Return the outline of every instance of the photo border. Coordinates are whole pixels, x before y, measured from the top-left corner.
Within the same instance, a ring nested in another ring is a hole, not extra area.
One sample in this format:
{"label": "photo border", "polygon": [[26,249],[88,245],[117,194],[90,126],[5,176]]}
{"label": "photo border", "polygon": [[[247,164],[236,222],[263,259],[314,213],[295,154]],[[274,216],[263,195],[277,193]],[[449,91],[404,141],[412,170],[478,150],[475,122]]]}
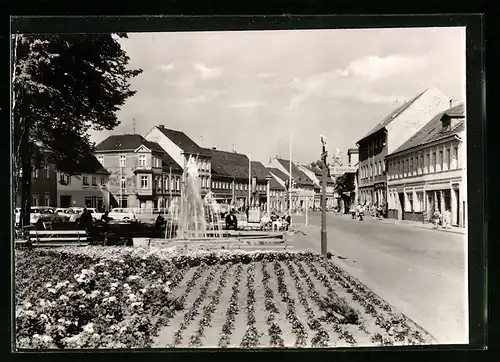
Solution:
{"label": "photo border", "polygon": [[[129,16],[115,17],[105,16],[87,17],[25,17],[12,19],[12,32],[33,33],[128,32],[193,31],[262,30],[361,28],[377,28],[459,26],[466,26],[466,55],[467,91],[466,99],[467,129],[468,245],[469,307],[469,345],[445,345],[412,347],[412,351],[427,350],[458,350],[483,349],[487,342],[486,329],[486,246],[486,180],[485,135],[486,129],[484,36],[483,32],[484,18],[479,14],[415,15],[406,14],[402,15],[361,16],[357,15],[323,15],[241,16]],[[333,352],[388,351],[385,347],[361,348],[354,349],[334,349]],[[158,349],[146,353],[172,352],[177,354],[183,350]],[[9,244],[9,263],[12,267],[11,272],[13,277],[13,249]],[[390,351],[406,350],[407,348],[391,347]],[[8,150],[9,162],[11,162],[12,151]],[[314,354],[317,350],[303,350]],[[3,115],[7,114],[6,120],[11,116],[2,110]],[[204,349],[195,353],[206,354]],[[118,353],[131,353],[119,349]],[[60,353],[43,351],[43,354]],[[9,287],[13,286],[12,278],[9,282]],[[12,293],[9,308],[13,301]],[[341,356],[337,352],[336,359]],[[12,240],[11,232],[8,238]],[[225,353],[232,353],[230,349]]]}

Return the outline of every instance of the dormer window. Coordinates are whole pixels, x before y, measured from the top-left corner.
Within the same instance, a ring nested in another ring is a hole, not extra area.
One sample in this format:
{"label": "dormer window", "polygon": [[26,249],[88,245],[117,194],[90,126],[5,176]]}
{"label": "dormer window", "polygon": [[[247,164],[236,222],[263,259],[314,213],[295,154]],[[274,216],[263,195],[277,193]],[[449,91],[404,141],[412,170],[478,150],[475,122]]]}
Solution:
{"label": "dormer window", "polygon": [[448,118],[443,119],[442,122],[442,131],[445,132],[450,132],[451,130],[451,119],[447,117]]}

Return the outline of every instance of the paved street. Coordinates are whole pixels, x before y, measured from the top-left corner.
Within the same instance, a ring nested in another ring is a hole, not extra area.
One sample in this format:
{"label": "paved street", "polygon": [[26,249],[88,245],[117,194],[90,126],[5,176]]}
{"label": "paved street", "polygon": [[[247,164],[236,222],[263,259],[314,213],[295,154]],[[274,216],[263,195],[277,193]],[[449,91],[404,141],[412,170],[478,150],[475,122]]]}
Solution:
{"label": "paved street", "polygon": [[[365,222],[359,222],[346,215],[327,214],[328,250],[335,255],[337,263],[391,304],[430,332],[441,343],[467,343],[468,338],[467,323],[466,276],[466,237],[460,234],[424,229],[411,226],[377,222],[369,219]],[[320,252],[320,232],[321,218],[319,213],[309,213],[309,226],[304,225],[304,216],[294,216],[294,223],[297,230],[305,232],[296,234],[291,242],[297,249],[311,249]]]}

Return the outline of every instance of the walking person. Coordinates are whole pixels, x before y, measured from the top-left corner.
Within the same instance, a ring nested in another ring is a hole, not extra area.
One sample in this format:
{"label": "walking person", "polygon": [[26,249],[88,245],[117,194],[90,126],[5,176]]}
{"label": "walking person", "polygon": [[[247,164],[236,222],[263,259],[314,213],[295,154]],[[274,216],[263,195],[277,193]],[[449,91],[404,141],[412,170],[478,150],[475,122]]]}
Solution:
{"label": "walking person", "polygon": [[439,226],[440,221],[441,217],[439,210],[436,210],[433,214],[433,221],[434,227],[436,230]]}
{"label": "walking person", "polygon": [[443,222],[443,228],[447,229],[451,229],[451,213],[449,209],[446,209],[444,213]]}

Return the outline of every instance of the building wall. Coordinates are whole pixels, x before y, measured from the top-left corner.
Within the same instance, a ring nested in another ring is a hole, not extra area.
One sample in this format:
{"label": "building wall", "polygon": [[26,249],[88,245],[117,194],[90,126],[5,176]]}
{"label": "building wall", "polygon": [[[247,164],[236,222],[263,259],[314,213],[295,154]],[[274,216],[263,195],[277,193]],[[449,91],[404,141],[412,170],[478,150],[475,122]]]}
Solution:
{"label": "building wall", "polygon": [[[173,142],[156,127],[155,127],[147,133],[144,138],[149,141],[156,142],[175,160],[177,164],[184,168],[187,163],[190,156],[188,155],[183,155],[183,150]],[[198,170],[200,179],[200,186],[202,195],[204,195],[210,190],[211,184],[211,157],[199,156],[198,159]],[[204,182],[201,182],[202,178]]]}
{"label": "building wall", "polygon": [[[69,200],[71,207],[82,207],[86,206],[91,207],[98,207],[97,203],[101,204],[98,200],[102,200],[102,205],[109,211],[110,201],[108,188],[109,178],[107,174],[86,174],[69,176],[58,171],[57,176],[58,180],[57,185],[57,207],[68,207],[63,204],[63,199]],[[84,177],[86,178],[88,184],[84,184]],[[91,198],[91,204],[88,204],[89,200],[85,198]]]}
{"label": "building wall", "polygon": [[[415,148],[404,153],[388,157],[388,185],[389,213],[390,217],[402,219],[412,219],[412,213],[419,212],[423,213],[418,220],[424,222],[431,222],[434,211],[439,210],[442,214],[447,207],[451,210],[452,224],[462,226],[466,224],[465,212],[466,208],[466,198],[464,182],[465,172],[462,148],[463,144],[457,139],[448,139],[429,145],[424,148]],[[443,160],[441,163],[440,151],[443,151]],[[447,157],[447,150],[450,150],[450,158]],[[432,156],[436,152],[437,160]],[[420,162],[415,162],[416,158]]]}
{"label": "building wall", "polygon": [[[49,163],[47,173],[45,173],[44,168],[33,170],[31,177],[31,205],[46,206],[57,207],[57,175],[55,165]],[[19,190],[16,196],[16,207],[21,207],[21,190],[19,186]]]}
{"label": "building wall", "polygon": [[449,108],[451,99],[435,88],[431,88],[422,95],[392,122],[387,125],[388,137],[387,141],[388,147],[388,153],[392,153],[419,130],[437,114]]}

